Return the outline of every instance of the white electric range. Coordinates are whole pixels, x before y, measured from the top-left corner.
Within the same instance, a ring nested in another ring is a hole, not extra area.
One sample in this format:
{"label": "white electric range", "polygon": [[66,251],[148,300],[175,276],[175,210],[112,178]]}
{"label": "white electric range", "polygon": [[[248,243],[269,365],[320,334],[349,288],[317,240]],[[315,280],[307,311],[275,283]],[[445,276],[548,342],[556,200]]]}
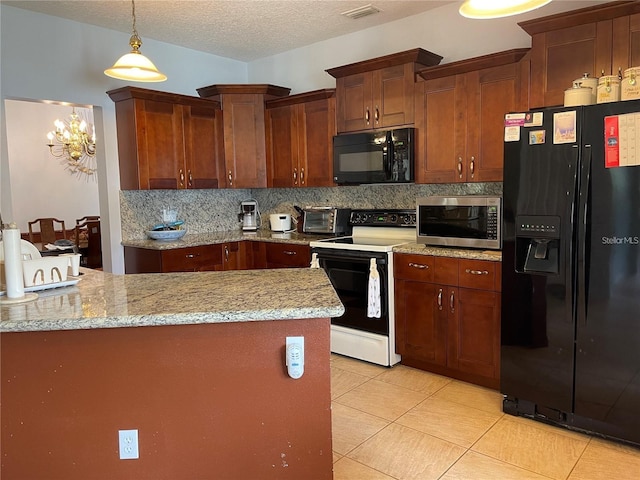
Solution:
{"label": "white electric range", "polygon": [[[374,210],[352,210],[350,220],[353,235],[310,242],[312,256],[317,259],[319,266],[325,270],[345,308],[345,314],[331,320],[331,351],[336,353],[386,366],[392,366],[401,360],[395,350],[394,282],[393,273],[393,247],[416,241],[416,209],[378,209]],[[373,264],[379,277],[379,314],[371,316],[369,282]]]}

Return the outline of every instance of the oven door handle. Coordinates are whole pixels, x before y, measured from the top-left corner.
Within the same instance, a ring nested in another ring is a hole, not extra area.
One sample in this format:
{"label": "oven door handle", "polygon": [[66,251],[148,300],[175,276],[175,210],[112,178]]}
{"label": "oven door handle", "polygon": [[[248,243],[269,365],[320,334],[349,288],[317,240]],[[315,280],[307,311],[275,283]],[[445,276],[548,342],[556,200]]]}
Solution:
{"label": "oven door handle", "polygon": [[388,263],[386,255],[382,256],[372,255],[372,252],[361,252],[360,254],[344,253],[347,250],[340,250],[340,253],[328,253],[319,249],[312,249],[312,253],[317,253],[317,257],[320,262],[324,260],[354,261],[368,264],[371,258],[376,258],[376,265],[385,265]]}

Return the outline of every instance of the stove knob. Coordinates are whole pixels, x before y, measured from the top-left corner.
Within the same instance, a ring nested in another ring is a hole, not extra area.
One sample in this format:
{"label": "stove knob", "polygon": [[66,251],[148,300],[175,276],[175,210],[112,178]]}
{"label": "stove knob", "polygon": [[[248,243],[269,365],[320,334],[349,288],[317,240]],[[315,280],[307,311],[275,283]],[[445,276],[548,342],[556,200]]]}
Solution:
{"label": "stove knob", "polygon": [[398,216],[394,214],[393,213],[390,217],[390,223],[394,223],[394,224],[398,222]]}
{"label": "stove knob", "polygon": [[403,223],[407,225],[410,225],[411,223],[411,217],[410,215],[407,215],[403,216]]}

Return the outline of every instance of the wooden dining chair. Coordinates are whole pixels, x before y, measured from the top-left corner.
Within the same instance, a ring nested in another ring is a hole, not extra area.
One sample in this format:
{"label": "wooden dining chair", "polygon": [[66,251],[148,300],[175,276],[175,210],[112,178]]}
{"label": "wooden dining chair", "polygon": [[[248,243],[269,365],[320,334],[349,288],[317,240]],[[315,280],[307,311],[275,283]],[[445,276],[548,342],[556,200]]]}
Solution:
{"label": "wooden dining chair", "polygon": [[[101,235],[100,220],[88,220],[76,224],[75,231],[75,238],[76,246],[82,255],[82,265],[88,268],[102,268],[101,239]],[[86,232],[87,246],[81,245],[81,238],[84,233]]]}
{"label": "wooden dining chair", "polygon": [[[29,240],[32,243],[41,243],[43,246],[50,243],[54,243],[58,239],[59,239],[56,233],[56,225],[60,227],[57,231],[61,231],[60,238],[66,239],[65,221],[50,217],[48,218],[39,218],[33,221],[28,222]],[[38,226],[38,230],[34,230],[34,226]],[[40,238],[38,240],[38,233]]]}
{"label": "wooden dining chair", "polygon": [[85,216],[79,219],[76,219],[76,226],[77,226],[82,223],[89,221],[100,221],[100,216]]}

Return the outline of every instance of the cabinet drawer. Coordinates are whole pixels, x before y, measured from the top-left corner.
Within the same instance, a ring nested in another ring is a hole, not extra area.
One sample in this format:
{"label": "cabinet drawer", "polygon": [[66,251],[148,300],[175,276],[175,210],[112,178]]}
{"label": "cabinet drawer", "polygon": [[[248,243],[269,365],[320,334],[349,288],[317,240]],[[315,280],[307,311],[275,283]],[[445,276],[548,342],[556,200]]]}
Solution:
{"label": "cabinet drawer", "polygon": [[308,267],[310,263],[310,247],[306,245],[292,244],[266,243],[266,254],[267,268],[290,267]]}
{"label": "cabinet drawer", "polygon": [[400,279],[413,280],[425,282],[433,282],[434,276],[434,257],[425,255],[395,254],[394,257],[394,277]]}
{"label": "cabinet drawer", "polygon": [[473,289],[497,291],[496,276],[496,268],[500,266],[500,262],[496,262],[477,260],[465,260],[461,259],[459,262],[459,286]]}
{"label": "cabinet drawer", "polygon": [[434,280],[435,283],[453,286],[458,286],[458,272],[459,266],[458,259],[447,257],[435,257]]}
{"label": "cabinet drawer", "polygon": [[162,272],[168,272],[208,271],[211,271],[222,265],[222,250],[220,245],[204,245],[202,246],[189,247],[163,251],[162,256]]}

